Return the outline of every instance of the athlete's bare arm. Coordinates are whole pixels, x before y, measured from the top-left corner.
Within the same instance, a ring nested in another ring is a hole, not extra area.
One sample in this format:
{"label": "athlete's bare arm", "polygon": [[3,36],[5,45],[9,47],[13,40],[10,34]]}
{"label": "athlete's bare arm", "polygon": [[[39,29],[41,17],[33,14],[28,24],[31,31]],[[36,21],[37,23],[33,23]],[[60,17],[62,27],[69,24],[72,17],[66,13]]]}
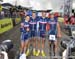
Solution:
{"label": "athlete's bare arm", "polygon": [[57,23],[57,30],[58,34],[57,32],[57,37],[61,38],[61,32],[60,25],[61,24]]}

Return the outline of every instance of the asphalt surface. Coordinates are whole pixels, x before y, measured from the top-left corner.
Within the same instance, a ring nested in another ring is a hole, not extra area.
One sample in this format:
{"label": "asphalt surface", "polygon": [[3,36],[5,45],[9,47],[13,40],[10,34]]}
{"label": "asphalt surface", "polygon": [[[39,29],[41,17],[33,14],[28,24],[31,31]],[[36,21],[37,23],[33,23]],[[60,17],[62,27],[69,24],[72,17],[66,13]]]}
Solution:
{"label": "asphalt surface", "polygon": [[[15,26],[12,30],[11,28],[11,30],[4,33],[0,35],[0,43],[4,40],[8,39],[12,40],[13,44],[14,44],[14,48],[9,52],[9,59],[16,59],[13,57],[15,57],[19,50],[20,44],[20,32],[19,28],[20,30],[20,25]],[[44,49],[46,53],[46,57],[39,56],[37,57],[33,56],[29,56],[28,59],[50,59],[50,50],[48,42],[48,40],[46,38],[45,47]],[[60,40],[59,38],[59,42],[62,40],[68,38],[66,39],[71,39],[69,37],[62,32],[62,38]],[[59,52],[61,48],[62,49],[60,46],[59,50]],[[61,44],[59,44],[59,45],[60,45]]]}
{"label": "asphalt surface", "polygon": [[20,25],[15,26],[13,29],[12,29],[0,35],[0,43],[4,40],[10,39],[10,41],[11,39],[14,45],[13,49],[11,49],[11,51],[9,53],[9,59],[14,59],[14,57],[15,57],[18,50],[19,50],[20,44],[20,30],[19,29]]}

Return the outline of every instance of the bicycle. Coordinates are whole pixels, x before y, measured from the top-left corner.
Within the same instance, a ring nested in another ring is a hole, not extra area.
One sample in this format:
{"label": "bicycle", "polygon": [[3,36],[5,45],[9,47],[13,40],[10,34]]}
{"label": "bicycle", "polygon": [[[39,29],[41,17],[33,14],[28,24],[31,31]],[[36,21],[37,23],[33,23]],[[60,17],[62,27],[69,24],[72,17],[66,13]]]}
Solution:
{"label": "bicycle", "polygon": [[[66,49],[63,51],[63,55],[62,56],[63,58],[61,59],[70,59],[68,58],[73,59],[71,56],[72,56],[72,50],[74,53],[75,49],[75,39],[72,37],[70,37],[70,40],[68,42],[63,40],[61,43],[61,46]],[[74,58],[75,58],[75,57],[74,56]]]}

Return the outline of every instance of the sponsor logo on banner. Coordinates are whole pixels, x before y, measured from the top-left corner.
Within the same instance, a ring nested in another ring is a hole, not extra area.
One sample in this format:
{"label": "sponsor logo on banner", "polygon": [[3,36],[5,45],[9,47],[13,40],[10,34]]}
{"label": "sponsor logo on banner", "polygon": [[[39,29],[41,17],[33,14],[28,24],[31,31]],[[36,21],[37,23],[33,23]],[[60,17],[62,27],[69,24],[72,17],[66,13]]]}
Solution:
{"label": "sponsor logo on banner", "polygon": [[13,28],[12,20],[10,19],[2,19],[4,20],[0,20],[0,34],[1,34],[11,29],[12,28]]}
{"label": "sponsor logo on banner", "polygon": [[1,28],[7,27],[8,26],[12,24],[10,23],[4,23],[6,24],[1,24]]}

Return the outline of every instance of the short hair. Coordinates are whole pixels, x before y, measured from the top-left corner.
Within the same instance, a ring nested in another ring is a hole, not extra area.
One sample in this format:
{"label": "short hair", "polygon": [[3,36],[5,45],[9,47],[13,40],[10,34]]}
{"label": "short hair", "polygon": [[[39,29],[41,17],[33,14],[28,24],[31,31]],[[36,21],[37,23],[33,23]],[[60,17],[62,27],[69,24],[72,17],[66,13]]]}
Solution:
{"label": "short hair", "polygon": [[31,16],[27,15],[25,17],[29,16],[29,17]]}
{"label": "short hair", "polygon": [[33,11],[32,14],[35,13],[37,16],[37,12],[35,11]]}
{"label": "short hair", "polygon": [[35,13],[36,14],[35,10],[34,12],[33,10],[32,14]]}
{"label": "short hair", "polygon": [[44,12],[46,13],[46,11],[41,11]]}

